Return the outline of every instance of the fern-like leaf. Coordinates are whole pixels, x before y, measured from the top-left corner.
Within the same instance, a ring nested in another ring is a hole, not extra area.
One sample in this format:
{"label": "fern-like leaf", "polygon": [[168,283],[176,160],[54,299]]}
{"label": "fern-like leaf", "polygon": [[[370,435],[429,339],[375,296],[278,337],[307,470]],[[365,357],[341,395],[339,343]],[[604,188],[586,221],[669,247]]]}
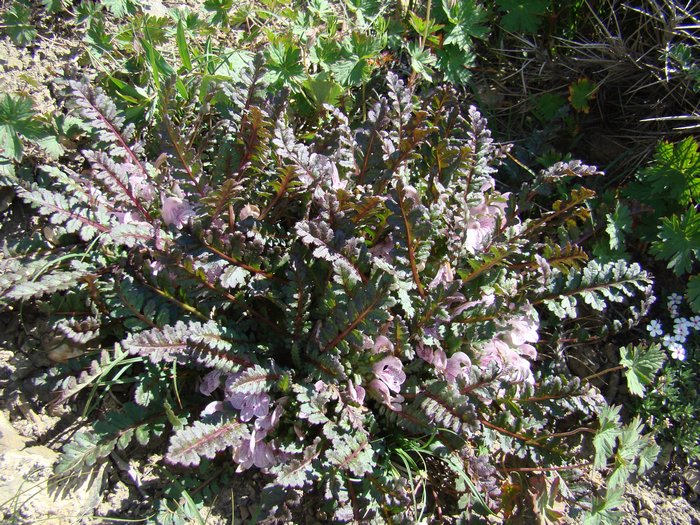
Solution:
{"label": "fern-like leaf", "polygon": [[249,438],[250,433],[246,425],[238,421],[233,413],[218,413],[207,417],[200,421],[196,421],[190,426],[182,428],[173,435],[166,456],[168,461],[186,466],[198,466],[202,457],[213,459],[217,453],[229,447],[238,445],[241,440]]}

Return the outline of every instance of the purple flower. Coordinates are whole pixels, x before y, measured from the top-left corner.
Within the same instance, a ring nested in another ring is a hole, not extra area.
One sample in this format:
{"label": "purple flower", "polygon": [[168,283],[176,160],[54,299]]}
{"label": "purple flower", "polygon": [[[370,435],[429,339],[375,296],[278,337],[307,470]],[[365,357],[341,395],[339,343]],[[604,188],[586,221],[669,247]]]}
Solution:
{"label": "purple flower", "polygon": [[389,353],[394,353],[394,346],[392,342],[386,337],[380,334],[375,340],[372,347],[372,353],[381,353],[384,349]]}
{"label": "purple flower", "polygon": [[273,411],[268,413],[266,416],[256,419],[254,426],[256,431],[267,435],[270,431],[275,429],[279,422],[284,411],[283,407],[278,404]]}
{"label": "purple flower", "polygon": [[199,417],[204,417],[204,416],[213,414],[217,412],[223,411],[225,407],[223,402],[219,401],[213,401],[207,405],[201,413]]}
{"label": "purple flower", "polygon": [[406,375],[403,370],[401,361],[396,356],[387,356],[373,366],[373,371],[376,379],[382,381],[392,392],[399,392],[401,384],[405,381]]}
{"label": "purple flower", "polygon": [[428,288],[432,289],[436,288],[439,284],[448,285],[454,281],[454,273],[449,263],[450,262],[446,262],[441,265],[433,280],[428,284]]}
{"label": "purple flower", "polygon": [[373,379],[368,386],[369,390],[381,401],[389,408],[393,411],[401,411],[401,404],[404,400],[402,395],[392,396],[387,385],[382,381],[378,379]]}
{"label": "purple flower", "polygon": [[199,391],[204,395],[208,396],[212,394],[220,385],[220,380],[222,373],[218,370],[213,370],[204,376],[200,385]]}
{"label": "purple flower", "polygon": [[467,355],[462,352],[457,352],[447,359],[444,374],[448,380],[452,381],[461,376],[466,376],[468,369],[471,368],[471,362]]}
{"label": "purple flower", "polygon": [[230,395],[227,399],[234,408],[240,410],[240,419],[245,422],[251,420],[254,416],[259,417],[263,417],[268,414],[270,406],[270,397],[266,394],[242,394],[237,393]]}
{"label": "purple flower", "polygon": [[353,380],[348,380],[347,394],[350,400],[355,403],[359,405],[363,405],[366,393],[364,388],[359,385],[355,386],[352,381]]}
{"label": "purple flower", "polygon": [[132,188],[134,196],[150,203],[155,197],[155,187],[147,180],[145,176],[138,174],[132,174],[129,178],[129,182]]}
{"label": "purple flower", "polygon": [[520,347],[514,348],[505,342],[499,339],[495,339],[486,343],[482,349],[479,361],[480,367],[485,367],[492,363],[496,363],[500,368],[505,379],[517,383],[525,382],[533,385],[534,381],[530,367],[530,362],[521,355],[522,352],[529,356],[534,352],[536,358],[536,353],[531,345],[523,345]]}
{"label": "purple flower", "polygon": [[174,226],[179,229],[195,214],[189,202],[183,199],[176,197],[167,197],[163,198],[161,195],[162,209],[162,219],[165,224]]}
{"label": "purple flower", "polygon": [[276,460],[274,451],[270,445],[263,441],[265,434],[260,434],[254,430],[248,438],[241,441],[237,449],[234,451],[233,458],[238,464],[236,472],[241,472],[248,469],[254,465],[261,469],[268,468],[276,464]]}
{"label": "purple flower", "polygon": [[536,323],[531,322],[527,317],[523,316],[510,321],[510,331],[504,336],[504,340],[510,343],[514,346],[519,346],[524,344],[527,342],[536,342],[540,339],[537,331],[538,327]]}

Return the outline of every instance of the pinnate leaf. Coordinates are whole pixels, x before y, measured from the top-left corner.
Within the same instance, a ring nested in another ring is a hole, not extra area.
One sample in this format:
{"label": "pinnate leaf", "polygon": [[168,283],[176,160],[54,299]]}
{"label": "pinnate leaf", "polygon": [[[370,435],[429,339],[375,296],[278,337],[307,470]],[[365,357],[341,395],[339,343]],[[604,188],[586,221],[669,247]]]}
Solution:
{"label": "pinnate leaf", "polygon": [[200,421],[196,421],[190,426],[178,430],[171,439],[170,446],[166,455],[168,461],[186,466],[198,466],[202,456],[211,459],[215,457],[217,453],[231,446],[237,445],[241,440],[249,437],[249,431],[246,425],[238,421],[235,415],[231,413],[217,413]]}

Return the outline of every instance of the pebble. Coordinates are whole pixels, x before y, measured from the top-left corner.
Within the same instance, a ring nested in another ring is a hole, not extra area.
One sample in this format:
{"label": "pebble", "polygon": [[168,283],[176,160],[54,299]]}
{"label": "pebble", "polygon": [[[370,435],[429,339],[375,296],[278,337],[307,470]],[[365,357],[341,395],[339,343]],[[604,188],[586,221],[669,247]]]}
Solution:
{"label": "pebble", "polygon": [[653,511],[655,510],[656,506],[649,496],[645,494],[640,494],[639,499],[644,508]]}

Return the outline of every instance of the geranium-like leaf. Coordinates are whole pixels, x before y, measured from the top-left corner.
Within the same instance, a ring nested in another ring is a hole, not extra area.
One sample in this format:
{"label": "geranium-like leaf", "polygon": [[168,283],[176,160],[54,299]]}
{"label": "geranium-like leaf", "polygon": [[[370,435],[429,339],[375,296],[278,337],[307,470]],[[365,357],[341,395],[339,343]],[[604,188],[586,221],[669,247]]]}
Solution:
{"label": "geranium-like leaf", "polygon": [[631,344],[626,347],[620,348],[620,362],[625,368],[625,375],[627,379],[628,388],[632,394],[642,397],[645,391],[644,386],[651,383],[655,375],[660,369],[664,361],[664,354],[660,349],[659,344],[653,344],[646,348],[641,347]]}
{"label": "geranium-like leaf", "polygon": [[569,100],[572,106],[576,111],[586,113],[590,112],[590,107],[589,102],[595,98],[597,87],[590,79],[582,78],[569,85]]}

